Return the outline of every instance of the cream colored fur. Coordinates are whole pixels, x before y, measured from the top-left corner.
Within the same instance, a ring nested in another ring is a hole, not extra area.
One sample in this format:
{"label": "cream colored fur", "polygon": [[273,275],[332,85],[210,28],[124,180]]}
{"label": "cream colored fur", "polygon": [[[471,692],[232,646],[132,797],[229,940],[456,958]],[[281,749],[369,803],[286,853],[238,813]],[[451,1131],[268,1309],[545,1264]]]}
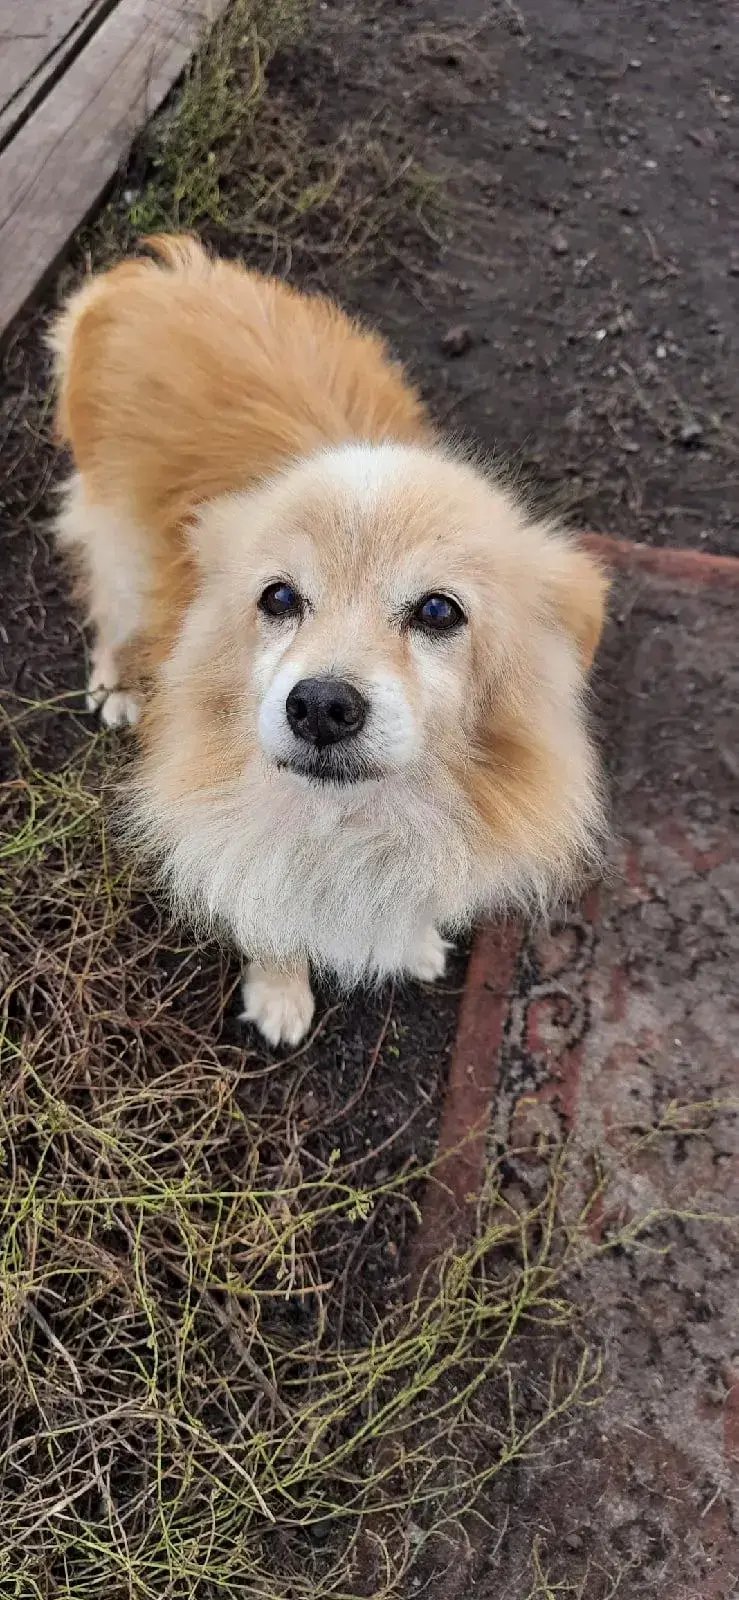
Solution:
{"label": "cream colored fur", "polygon": [[[243,1011],[271,1043],[297,1044],[313,1019],[308,963],[350,982],[407,974],[429,982],[444,971],[443,929],[455,934],[479,916],[518,908],[541,912],[596,861],[603,824],[598,772],[584,709],[585,674],[600,630],[605,585],[592,559],[552,524],[535,522],[498,483],[435,441],[413,393],[377,343],[335,310],[228,265],[210,264],[191,242],[160,245],[172,268],[130,263],[87,287],[63,316],[55,337],[61,387],[60,423],[78,464],[58,527],[82,574],[95,637],[89,693],[110,725],[142,716],[140,757],[127,817],[131,838],[156,859],[180,911],[229,936],[247,956]],[[328,674],[350,681],[368,701],[367,723],[352,743],[353,781],[320,781],[295,770],[303,754],[286,716],[286,698],[299,679]],[[412,621],[417,604],[429,593],[451,595],[465,623],[447,636],[431,636]],[[305,602],[299,615],[276,621],[260,609],[260,596],[272,582],[289,582]]]}

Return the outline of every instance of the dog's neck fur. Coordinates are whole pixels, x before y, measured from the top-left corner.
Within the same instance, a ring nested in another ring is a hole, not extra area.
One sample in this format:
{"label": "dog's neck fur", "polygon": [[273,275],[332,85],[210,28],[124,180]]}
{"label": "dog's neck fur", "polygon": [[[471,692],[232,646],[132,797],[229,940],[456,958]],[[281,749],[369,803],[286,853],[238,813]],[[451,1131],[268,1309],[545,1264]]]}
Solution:
{"label": "dog's neck fur", "polygon": [[[412,967],[419,938],[431,923],[458,932],[486,901],[498,899],[489,871],[486,893],[471,843],[462,796],[437,775],[419,771],[416,781],[387,779],[346,787],[313,784],[254,759],[238,782],[180,802],[163,817],[153,787],[140,786],[135,811],[137,832],[161,855],[165,875],[178,907],[196,920],[223,928],[245,953],[287,967],[306,956],[315,967],[328,969],[347,982],[388,975]],[[515,889],[501,859],[499,900],[509,900]]]}

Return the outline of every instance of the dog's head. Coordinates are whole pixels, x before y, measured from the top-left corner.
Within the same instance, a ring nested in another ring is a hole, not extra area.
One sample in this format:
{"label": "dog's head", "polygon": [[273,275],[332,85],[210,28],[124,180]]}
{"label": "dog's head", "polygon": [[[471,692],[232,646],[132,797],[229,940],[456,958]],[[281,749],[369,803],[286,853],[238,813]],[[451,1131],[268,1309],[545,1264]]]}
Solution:
{"label": "dog's head", "polygon": [[291,468],[260,491],[226,496],[202,509],[191,532],[201,584],[167,674],[200,697],[201,753],[188,758],[201,770],[206,745],[212,773],[234,773],[256,757],[297,785],[330,788],[406,783],[462,796],[475,826],[504,849],[565,858],[582,842],[597,808],[595,764],[583,719],[581,688],[601,630],[606,583],[592,558],[554,527],[531,521],[513,497],[469,464],[431,449],[356,445],[326,451]]}

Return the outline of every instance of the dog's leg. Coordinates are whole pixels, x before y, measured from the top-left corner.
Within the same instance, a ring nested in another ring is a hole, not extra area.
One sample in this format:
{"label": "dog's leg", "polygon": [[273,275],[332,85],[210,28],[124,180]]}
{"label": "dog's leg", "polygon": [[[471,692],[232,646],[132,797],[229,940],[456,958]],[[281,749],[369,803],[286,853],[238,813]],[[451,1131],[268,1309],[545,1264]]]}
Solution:
{"label": "dog's leg", "polygon": [[140,709],[137,694],[122,683],[122,663],[141,626],[150,573],[143,534],[130,519],[114,511],[89,503],[81,477],[76,476],[68,487],[66,502],[58,523],[59,544],[70,550],[81,575],[88,603],[88,618],[94,633],[87,693],[88,710],[99,710],[103,725],[113,728],[136,723]]}
{"label": "dog's leg", "polygon": [[447,953],[451,946],[440,935],[432,924],[428,924],[420,930],[414,947],[410,953],[407,964],[407,970],[410,976],[424,982],[432,982],[444,975],[446,968]]}
{"label": "dog's leg", "polygon": [[314,1013],[314,1001],[310,985],[307,965],[298,966],[289,971],[272,967],[266,967],[252,961],[246,967],[242,987],[243,1011],[240,1018],[254,1023],[267,1041],[274,1046],[284,1044],[296,1046],[308,1032]]}

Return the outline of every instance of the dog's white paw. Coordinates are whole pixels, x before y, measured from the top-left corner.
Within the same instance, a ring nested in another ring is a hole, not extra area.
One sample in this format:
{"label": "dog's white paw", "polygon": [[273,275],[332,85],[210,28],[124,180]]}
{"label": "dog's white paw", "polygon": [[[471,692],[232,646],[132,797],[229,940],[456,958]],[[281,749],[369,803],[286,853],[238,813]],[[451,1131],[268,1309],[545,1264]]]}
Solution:
{"label": "dog's white paw", "polygon": [[117,675],[115,661],[109,653],[101,651],[94,657],[87,692],[86,701],[88,712],[99,712],[101,722],[106,728],[113,729],[134,725],[139,720],[140,706],[138,697],[131,691],[120,688],[116,681]]}
{"label": "dog's white paw", "polygon": [[307,973],[290,974],[262,967],[253,961],[247,966],[242,986],[243,1011],[240,1019],[253,1023],[272,1047],[284,1044],[295,1046],[307,1035],[314,1013],[314,1002]]}
{"label": "dog's white paw", "polygon": [[439,934],[433,925],[429,925],[421,934],[408,964],[408,971],[411,977],[423,982],[433,982],[443,976],[446,969],[447,953],[451,946]]}
{"label": "dog's white paw", "polygon": [[[133,726],[138,722],[140,714],[140,704],[137,696],[130,691],[122,690],[113,690],[106,693],[103,699],[98,702],[101,722],[107,729],[116,729],[128,726]],[[92,690],[88,697],[88,707],[92,696]]]}

